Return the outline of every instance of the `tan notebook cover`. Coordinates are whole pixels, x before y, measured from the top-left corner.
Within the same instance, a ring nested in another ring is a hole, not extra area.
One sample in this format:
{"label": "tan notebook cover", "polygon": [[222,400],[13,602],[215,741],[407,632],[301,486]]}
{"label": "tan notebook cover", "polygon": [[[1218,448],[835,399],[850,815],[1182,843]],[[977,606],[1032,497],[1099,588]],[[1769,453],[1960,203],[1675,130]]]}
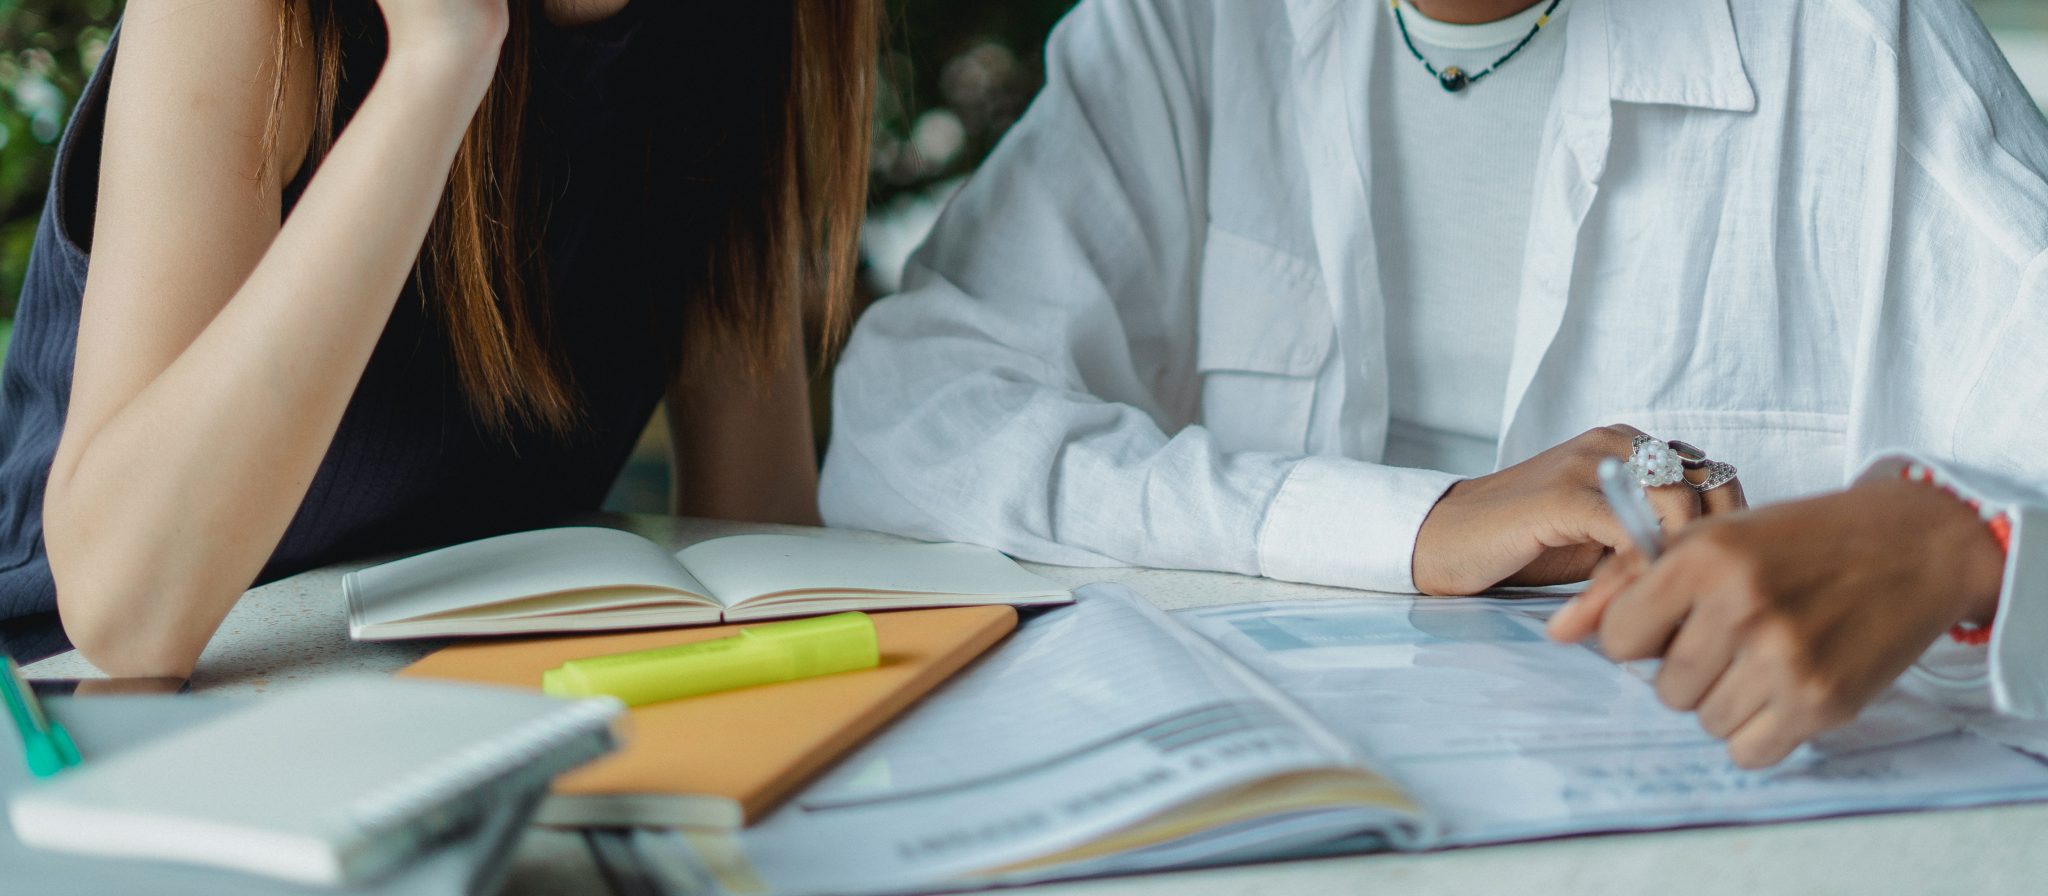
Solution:
{"label": "tan notebook cover", "polygon": [[[882,664],[874,669],[732,691],[634,708],[629,713],[625,747],[617,754],[561,776],[537,820],[545,824],[614,826],[669,825],[734,828],[757,821],[819,772],[1013,630],[1018,616],[1010,606],[978,606],[874,613]],[[399,673],[406,676],[510,685],[538,690],[541,673],[568,660],[712,639],[734,634],[740,625],[459,645],[433,653]]]}

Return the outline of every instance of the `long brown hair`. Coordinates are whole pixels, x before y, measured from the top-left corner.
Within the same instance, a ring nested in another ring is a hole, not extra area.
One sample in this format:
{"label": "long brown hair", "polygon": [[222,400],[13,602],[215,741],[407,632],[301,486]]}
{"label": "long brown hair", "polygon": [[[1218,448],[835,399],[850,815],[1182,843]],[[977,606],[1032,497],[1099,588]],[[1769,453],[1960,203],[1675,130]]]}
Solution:
{"label": "long brown hair", "polygon": [[[696,183],[689,194],[700,222],[686,231],[697,245],[679,248],[686,257],[688,311],[671,371],[683,376],[683,358],[697,357],[692,372],[734,367],[761,381],[780,368],[791,334],[800,331],[807,310],[827,352],[846,329],[865,202],[881,11],[876,0],[745,0],[711,5],[702,12],[721,83],[676,84],[675,90],[718,91],[724,98],[714,123],[691,132],[693,140],[713,142],[720,165],[713,190]],[[545,263],[526,144],[535,29],[545,27],[540,0],[508,0],[511,19],[495,77],[458,150],[445,193],[418,259],[417,280],[445,330],[455,369],[477,420],[502,433],[517,423],[565,433],[577,421],[581,407],[570,374],[550,348]],[[381,59],[383,26],[372,0],[284,0],[280,17],[272,138],[285,101],[286,59],[309,39],[316,106],[308,167],[325,157],[343,124],[347,72],[361,69],[365,53]],[[680,110],[646,109],[654,133],[677,134]],[[676,150],[674,142],[651,142],[650,167],[664,165],[654,154]],[[674,0],[633,0],[666,5]]]}

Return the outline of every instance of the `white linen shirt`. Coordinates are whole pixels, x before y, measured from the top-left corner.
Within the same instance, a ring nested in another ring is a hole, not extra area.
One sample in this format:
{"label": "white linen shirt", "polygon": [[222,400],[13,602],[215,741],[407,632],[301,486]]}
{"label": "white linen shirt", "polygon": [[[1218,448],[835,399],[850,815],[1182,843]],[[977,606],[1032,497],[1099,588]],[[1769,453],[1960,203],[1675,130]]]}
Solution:
{"label": "white linen shirt", "polygon": [[[839,366],[834,433],[820,495],[829,523],[984,544],[1051,563],[1209,569],[1384,591],[1413,591],[1409,560],[1421,521],[1455,476],[1380,465],[1388,420],[1384,302],[1374,248],[1366,55],[1387,18],[1367,0],[1087,0],[1061,23],[1048,47],[1046,90],[952,204],[905,274],[905,289],[864,316]],[[2048,715],[2048,461],[2038,439],[2048,407],[2048,127],[1964,0],[1578,0],[1562,25],[1568,53],[1538,163],[1498,457],[1504,467],[1599,424],[1627,423],[1737,463],[1752,499],[1766,503],[1841,487],[1869,459],[1904,448],[2014,505],[2021,522],[1991,651],[1997,701],[2007,710]]]}

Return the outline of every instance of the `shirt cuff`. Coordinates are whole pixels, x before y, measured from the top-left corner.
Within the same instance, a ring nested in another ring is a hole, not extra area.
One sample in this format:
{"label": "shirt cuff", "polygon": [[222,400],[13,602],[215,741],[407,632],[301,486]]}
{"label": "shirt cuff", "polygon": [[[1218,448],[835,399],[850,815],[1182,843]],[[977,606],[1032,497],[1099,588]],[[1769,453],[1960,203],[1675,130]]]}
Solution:
{"label": "shirt cuff", "polygon": [[1262,575],[1275,579],[1397,593],[1416,593],[1411,567],[1414,547],[1422,522],[1443,494],[1462,477],[1443,472],[1384,466],[1338,457],[1316,456],[1298,462],[1283,481],[1267,512],[1258,537],[1258,558]]}
{"label": "shirt cuff", "polygon": [[2002,713],[2031,718],[2048,718],[2048,505],[2038,493],[2003,478],[1949,464],[1935,463],[1905,451],[1885,453],[1867,466],[1859,479],[1896,477],[1909,463],[1918,463],[1932,470],[1939,482],[1955,490],[1960,497],[2006,515],[2012,527],[2002,583],[1987,654],[1989,683],[1994,707]]}

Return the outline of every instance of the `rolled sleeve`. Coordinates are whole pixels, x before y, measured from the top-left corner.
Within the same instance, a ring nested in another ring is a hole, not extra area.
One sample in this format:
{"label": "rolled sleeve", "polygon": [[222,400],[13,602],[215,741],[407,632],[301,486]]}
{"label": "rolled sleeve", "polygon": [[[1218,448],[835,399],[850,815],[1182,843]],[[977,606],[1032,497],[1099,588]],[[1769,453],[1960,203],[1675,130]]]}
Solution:
{"label": "rolled sleeve", "polygon": [[1990,685],[1995,706],[2002,712],[2033,718],[2048,718],[2048,509],[2035,505],[2019,505],[2006,510],[2014,528],[1989,653]]}
{"label": "rolled sleeve", "polygon": [[1258,536],[1258,557],[1262,574],[1270,578],[1388,592],[1415,593],[1411,559],[1420,527],[1435,504],[1460,477],[1445,472],[1380,466],[1343,458],[1317,456],[1301,460],[1285,478],[1268,509]]}

